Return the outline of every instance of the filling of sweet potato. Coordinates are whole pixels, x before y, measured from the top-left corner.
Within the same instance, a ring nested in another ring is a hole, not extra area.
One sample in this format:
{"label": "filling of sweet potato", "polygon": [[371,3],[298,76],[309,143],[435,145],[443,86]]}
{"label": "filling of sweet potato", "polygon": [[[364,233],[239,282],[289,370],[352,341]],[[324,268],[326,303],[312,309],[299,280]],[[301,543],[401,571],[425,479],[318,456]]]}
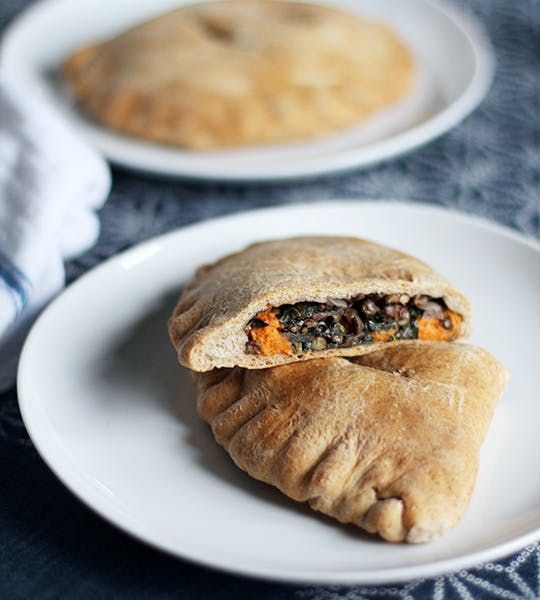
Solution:
{"label": "filling of sweet potato", "polygon": [[345,300],[329,298],[326,303],[303,302],[268,308],[258,313],[248,324],[246,328],[248,339],[245,352],[260,355],[293,355],[308,351],[315,351],[336,348],[344,348],[373,343],[415,339],[434,341],[451,341],[460,336],[462,317],[447,307],[443,299],[420,295],[410,297],[404,294],[368,294]]}

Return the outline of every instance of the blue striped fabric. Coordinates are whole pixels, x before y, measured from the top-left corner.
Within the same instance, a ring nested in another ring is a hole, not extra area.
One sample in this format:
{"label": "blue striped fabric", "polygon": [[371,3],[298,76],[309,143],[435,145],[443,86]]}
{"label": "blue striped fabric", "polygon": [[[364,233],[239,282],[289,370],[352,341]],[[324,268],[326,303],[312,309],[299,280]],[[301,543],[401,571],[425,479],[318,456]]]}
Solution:
{"label": "blue striped fabric", "polygon": [[4,284],[12,293],[15,300],[16,307],[18,315],[24,308],[28,301],[31,284],[23,272],[19,270],[8,257],[0,250],[0,282]]}

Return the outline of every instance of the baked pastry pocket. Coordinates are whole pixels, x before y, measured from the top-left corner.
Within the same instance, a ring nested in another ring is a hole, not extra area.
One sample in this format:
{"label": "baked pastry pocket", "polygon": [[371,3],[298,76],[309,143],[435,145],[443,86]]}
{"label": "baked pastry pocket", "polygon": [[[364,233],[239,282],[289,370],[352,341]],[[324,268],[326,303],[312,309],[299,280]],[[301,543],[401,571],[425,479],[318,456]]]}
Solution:
{"label": "baked pastry pocket", "polygon": [[88,114],[105,126],[136,137],[200,151],[267,143],[275,143],[319,137],[359,123],[377,111],[398,101],[413,88],[415,69],[412,53],[389,28],[333,7],[303,3],[260,0],[231,0],[215,2],[197,2],[175,9],[101,42],[75,50],[64,63],[61,73],[72,95]]}
{"label": "baked pastry pocket", "polygon": [[216,441],[226,449],[238,467],[257,479],[275,486],[288,496],[344,523],[352,523],[389,541],[426,542],[440,537],[462,517],[469,503],[477,472],[480,451],[497,400],[505,387],[507,375],[503,366],[485,350],[462,344],[412,342],[408,345],[384,349],[361,357],[320,359],[261,370],[225,369],[192,374],[197,391],[199,415],[210,424]]}
{"label": "baked pastry pocket", "polygon": [[467,337],[470,319],[470,305],[467,298],[431,267],[412,256],[367,240],[339,237],[300,237],[255,244],[214,264],[200,268],[184,289],[169,323],[170,336],[182,364],[196,371],[206,371],[214,368],[240,366],[253,369],[326,356],[355,356],[374,351],[385,345],[400,345],[418,339],[424,341],[451,341]]}

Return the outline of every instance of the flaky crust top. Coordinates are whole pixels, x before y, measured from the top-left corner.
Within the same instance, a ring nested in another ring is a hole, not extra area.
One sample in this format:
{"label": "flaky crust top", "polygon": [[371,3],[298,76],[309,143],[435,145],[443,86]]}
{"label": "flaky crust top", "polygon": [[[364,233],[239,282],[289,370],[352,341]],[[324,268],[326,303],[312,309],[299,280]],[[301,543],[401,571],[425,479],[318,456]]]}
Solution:
{"label": "flaky crust top", "polygon": [[[257,243],[240,252],[230,255],[211,265],[201,267],[183,290],[169,323],[169,334],[182,364],[196,371],[206,371],[214,368],[238,366],[249,368],[261,368],[318,357],[359,355],[379,349],[384,344],[376,343],[351,348],[333,349],[295,355],[258,356],[245,353],[247,338],[245,330],[247,323],[260,311],[269,307],[305,301],[326,302],[328,298],[350,298],[359,294],[380,293],[426,294],[435,297],[442,297],[449,308],[463,316],[462,337],[468,334],[470,319],[470,305],[467,298],[431,267],[418,259],[374,242],[356,238],[319,236],[293,238]],[[386,343],[386,346],[409,343],[401,341]]]}

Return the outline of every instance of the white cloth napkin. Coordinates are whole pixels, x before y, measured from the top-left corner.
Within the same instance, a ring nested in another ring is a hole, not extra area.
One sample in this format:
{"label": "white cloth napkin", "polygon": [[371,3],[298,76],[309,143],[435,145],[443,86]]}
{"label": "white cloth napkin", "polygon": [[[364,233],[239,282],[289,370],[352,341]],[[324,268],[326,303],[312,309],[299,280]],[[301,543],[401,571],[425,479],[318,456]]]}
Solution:
{"label": "white cloth napkin", "polygon": [[13,385],[20,348],[28,330],[39,312],[63,287],[65,275],[63,261],[81,253],[95,243],[99,233],[99,222],[95,211],[103,205],[110,190],[111,179],[109,169],[103,158],[79,139],[60,116],[42,103],[0,78],[0,391]]}

